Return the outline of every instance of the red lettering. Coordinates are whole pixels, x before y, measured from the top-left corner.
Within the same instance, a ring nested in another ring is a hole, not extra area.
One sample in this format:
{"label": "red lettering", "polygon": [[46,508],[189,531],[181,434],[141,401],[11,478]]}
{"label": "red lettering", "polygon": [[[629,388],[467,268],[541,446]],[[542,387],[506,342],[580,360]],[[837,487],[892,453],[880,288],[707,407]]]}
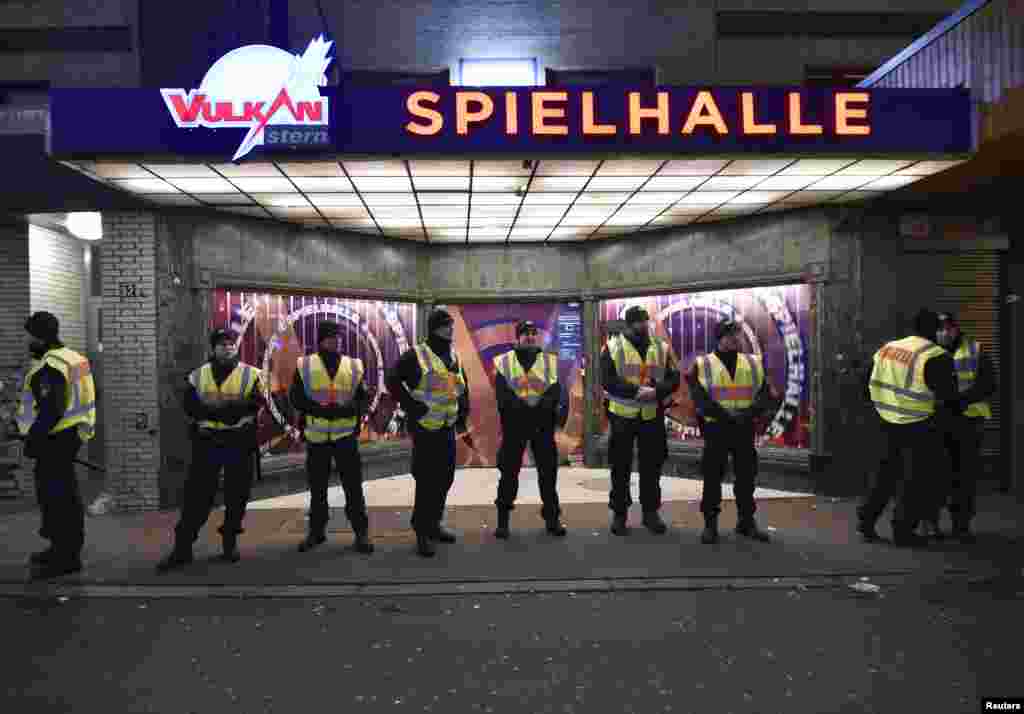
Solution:
{"label": "red lettering", "polygon": [[199,93],[192,96],[189,104],[187,106],[181,95],[170,95],[169,97],[176,115],[181,122],[195,122],[206,101],[206,95]]}
{"label": "red lettering", "polygon": [[323,106],[321,102],[300,101],[298,103],[296,116],[299,121],[303,121],[307,119],[311,121],[322,121],[322,110]]}
{"label": "red lettering", "polygon": [[244,121],[249,122],[255,120],[262,120],[263,116],[262,109],[264,102],[244,102]]}

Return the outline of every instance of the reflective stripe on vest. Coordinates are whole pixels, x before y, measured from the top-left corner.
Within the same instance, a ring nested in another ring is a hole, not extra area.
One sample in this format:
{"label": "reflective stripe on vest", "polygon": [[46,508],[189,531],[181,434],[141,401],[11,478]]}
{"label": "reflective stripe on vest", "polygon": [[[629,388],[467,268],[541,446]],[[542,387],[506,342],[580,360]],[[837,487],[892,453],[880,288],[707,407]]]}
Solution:
{"label": "reflective stripe on vest", "polygon": [[933,357],[944,354],[944,349],[923,338],[912,336],[885,345],[874,354],[874,364],[869,385],[873,405],[883,420],[896,424],[907,424],[923,421],[935,413],[935,396],[924,381],[924,371],[927,361]]}
{"label": "reflective stripe on vest", "polygon": [[67,385],[64,397],[64,412],[61,418],[49,433],[55,434],[75,426],[84,442],[94,437],[96,415],[95,386],[89,361],[82,355],[67,348],[59,348],[49,351],[39,360],[34,360],[23,382],[16,418],[21,434],[28,434],[38,414],[38,407],[31,389],[31,379],[44,366],[48,366],[60,372]]}
{"label": "reflective stripe on vest", "polygon": [[[219,387],[214,378],[212,364],[208,362],[192,372],[189,377],[189,381],[196,390],[201,401],[205,406],[218,407],[222,401],[238,399],[247,399],[251,394],[256,382],[254,377],[257,373],[256,367],[240,362]],[[256,415],[247,415],[232,425],[212,419],[200,420],[197,426],[202,429],[230,431],[240,429],[255,422]]]}
{"label": "reflective stripe on vest", "polygon": [[557,382],[558,377],[557,356],[549,353],[539,353],[529,372],[524,369],[517,356],[514,349],[501,355],[495,359],[496,370],[503,376],[513,391],[530,406],[536,406],[547,389]]}
{"label": "reflective stripe on vest", "polygon": [[[974,386],[977,376],[980,351],[980,345],[977,340],[963,338],[954,355],[954,362],[959,392],[964,393]],[[964,412],[964,416],[991,419],[992,415],[990,405],[985,401],[970,403]]]}
{"label": "reflective stripe on vest", "polygon": [[433,431],[452,426],[456,421],[458,413],[458,399],[465,391],[465,381],[462,376],[457,355],[452,350],[454,374],[448,370],[444,363],[429,347],[426,343],[421,343],[414,347],[422,375],[418,386],[410,392],[414,398],[427,406],[429,411],[419,422],[420,427]]}
{"label": "reflective stripe on vest", "polygon": [[[731,377],[725,365],[717,355],[712,353],[701,356],[698,381],[707,392],[711,400],[717,403],[730,414],[735,414],[752,406],[764,380],[764,368],[760,356],[744,353],[738,353],[735,377]],[[715,422],[714,416],[702,415],[707,422]]]}
{"label": "reflective stripe on vest", "polygon": [[[344,356],[340,357],[336,373],[332,379],[318,353],[300,359],[299,364],[305,393],[309,399],[323,406],[340,406],[350,401],[353,397],[364,376],[364,367],[361,360]],[[355,433],[357,422],[357,416],[330,419],[306,415],[304,428],[307,443],[320,443],[342,439]]]}
{"label": "reflective stripe on vest", "polygon": [[[608,340],[607,347],[612,358],[617,373],[621,379],[629,384],[637,386],[647,386],[652,378],[656,382],[663,380],[666,370],[668,350],[662,339],[651,336],[646,355],[642,358],[632,343],[624,336],[617,335]],[[616,396],[605,390],[604,395],[609,400],[609,412],[625,418],[635,418],[639,415],[644,422],[657,418],[658,402],[645,402]]]}

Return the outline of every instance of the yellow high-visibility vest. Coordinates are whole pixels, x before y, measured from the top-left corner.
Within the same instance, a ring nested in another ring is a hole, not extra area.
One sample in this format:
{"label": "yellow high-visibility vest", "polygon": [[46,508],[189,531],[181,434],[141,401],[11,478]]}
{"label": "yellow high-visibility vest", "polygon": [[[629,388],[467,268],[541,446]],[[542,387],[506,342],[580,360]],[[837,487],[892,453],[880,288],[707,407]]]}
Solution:
{"label": "yellow high-visibility vest", "polygon": [[[195,389],[203,406],[216,407],[221,406],[224,401],[250,398],[260,372],[256,367],[240,362],[219,387],[214,378],[213,365],[208,362],[190,373],[188,381]],[[227,431],[241,429],[254,423],[256,415],[247,415],[233,425],[211,419],[200,420],[197,425],[201,429]]]}
{"label": "yellow high-visibility vest", "polygon": [[[298,359],[298,366],[306,395],[312,400],[323,406],[341,406],[350,401],[364,378],[364,366],[362,360],[341,355],[333,381],[318,353]],[[335,441],[350,436],[355,432],[357,424],[357,416],[344,417],[331,419],[306,415],[305,424],[305,437],[308,443],[321,443]]]}
{"label": "yellow high-visibility vest", "polygon": [[[737,354],[735,377],[730,376],[729,371],[718,355],[711,353],[699,357],[698,381],[708,393],[712,401],[716,402],[731,414],[750,408],[764,383],[765,376],[762,358],[757,355],[745,353]],[[715,417],[704,415],[705,422],[715,422]]]}
{"label": "yellow high-visibility vest", "polygon": [[946,353],[941,347],[926,339],[916,336],[911,336],[900,340],[888,343],[878,350],[873,357],[874,364],[869,387],[873,404],[880,417],[887,422],[895,424],[907,424],[920,422],[929,418],[936,412],[936,397],[924,380],[925,365],[929,359]]}
{"label": "yellow high-visibility vest", "polygon": [[[665,376],[670,348],[660,337],[651,336],[646,354],[642,357],[629,340],[624,335],[615,335],[607,341],[607,348],[620,378],[629,384],[637,386],[647,386],[650,380],[661,381]],[[611,413],[624,418],[634,418],[639,415],[644,422],[657,418],[658,403],[654,401],[646,402],[619,397],[605,391],[605,395],[609,402],[608,408]]]}
{"label": "yellow high-visibility vest", "polygon": [[60,372],[66,381],[64,412],[62,417],[49,433],[53,434],[75,427],[83,441],[91,440],[94,436],[96,418],[95,387],[90,364],[86,357],[65,347],[50,350],[40,359],[34,360],[23,382],[21,398],[16,413],[16,420],[20,434],[27,435],[38,416],[38,407],[31,389],[31,380],[41,368],[48,366]]}
{"label": "yellow high-visibility vest", "polygon": [[454,425],[458,415],[458,399],[467,390],[460,366],[460,362],[453,348],[453,371],[449,370],[441,359],[424,343],[417,344],[415,351],[422,374],[419,384],[411,392],[412,397],[427,406],[430,411],[419,420],[419,425],[425,429],[433,431]]}
{"label": "yellow high-visibility vest", "polygon": [[[972,339],[962,338],[954,356],[954,361],[959,393],[964,393],[972,387],[977,377],[979,357],[981,350],[980,343]],[[971,403],[965,411],[963,416],[991,419],[992,415],[990,405],[985,401]]]}
{"label": "yellow high-visibility vest", "polygon": [[558,368],[557,355],[550,353],[540,353],[529,371],[525,370],[519,360],[514,349],[503,354],[498,356],[494,361],[496,371],[503,376],[512,390],[530,406],[536,406],[546,390],[558,381]]}

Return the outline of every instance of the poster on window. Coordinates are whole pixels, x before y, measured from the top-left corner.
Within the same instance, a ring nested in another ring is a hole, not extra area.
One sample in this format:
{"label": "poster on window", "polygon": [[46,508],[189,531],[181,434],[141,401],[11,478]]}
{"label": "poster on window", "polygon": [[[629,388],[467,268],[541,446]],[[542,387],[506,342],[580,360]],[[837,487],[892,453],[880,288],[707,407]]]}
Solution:
{"label": "poster on window", "polygon": [[[473,440],[459,439],[457,447],[457,464],[462,467],[494,467],[501,438],[501,427],[496,405],[494,358],[516,347],[515,327],[518,320],[527,319],[536,323],[543,350],[558,354],[558,377],[562,387],[562,411],[568,414],[564,427],[556,431],[556,442],[562,462],[577,462],[582,460],[583,424],[583,377],[584,344],[581,303],[529,303],[525,304],[473,304],[445,306],[455,320],[453,344],[467,375],[471,406],[468,428]],[[527,448],[523,465],[533,466],[532,454]]]}
{"label": "poster on window", "polygon": [[[610,300],[602,302],[599,309],[599,324],[602,345],[622,324],[626,310],[633,305],[642,305],[651,316],[653,330],[668,341],[684,373],[703,355],[715,351],[715,327],[725,318],[737,321],[741,327],[742,351],[762,355],[768,378],[783,400],[777,412],[764,421],[758,443],[797,448],[810,448],[810,431],[808,342],[810,333],[810,310],[812,293],[809,284],[796,284],[776,287],[763,287]],[[674,405],[666,412],[666,424],[670,440],[700,440],[700,434],[693,404],[684,381],[673,397]],[[602,432],[609,428],[602,398],[597,401]]]}
{"label": "poster on window", "polygon": [[406,439],[404,414],[384,388],[384,374],[415,341],[416,307],[415,303],[349,299],[327,296],[238,291],[218,289],[213,291],[211,328],[230,327],[239,333],[239,354],[242,361],[260,367],[269,393],[269,408],[260,412],[258,429],[261,454],[278,454],[303,450],[299,436],[299,415],[292,409],[288,396],[299,357],[314,353],[317,349],[317,326],[327,319],[335,322],[340,326],[339,340],[341,353],[363,360],[370,407],[359,439],[364,442]]}

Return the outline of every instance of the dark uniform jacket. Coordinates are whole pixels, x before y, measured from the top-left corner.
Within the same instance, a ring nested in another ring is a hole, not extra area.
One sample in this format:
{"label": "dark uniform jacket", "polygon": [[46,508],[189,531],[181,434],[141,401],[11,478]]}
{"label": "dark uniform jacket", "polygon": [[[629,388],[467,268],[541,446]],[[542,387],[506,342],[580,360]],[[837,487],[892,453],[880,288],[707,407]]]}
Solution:
{"label": "dark uniform jacket", "polygon": [[[502,423],[503,430],[531,430],[539,428],[554,429],[556,425],[563,427],[568,415],[568,405],[562,403],[562,385],[557,381],[546,389],[537,405],[532,407],[517,395],[503,375],[495,372],[495,386],[497,406]],[[527,349],[516,347],[515,355],[523,369],[529,373],[542,351],[535,349]]]}
{"label": "dark uniform jacket", "polygon": [[[249,415],[256,415],[265,402],[258,372],[254,377],[254,382],[250,397],[241,404],[220,406],[207,405],[203,403],[196,388],[185,378],[184,410],[193,423],[193,436],[198,435],[198,422],[205,420],[221,421],[230,425]],[[216,434],[216,440],[240,446],[256,447],[257,434],[256,423],[252,424],[240,430],[231,430]],[[227,379],[238,364],[237,360],[222,364],[212,358],[213,375],[215,383],[219,386]]]}
{"label": "dark uniform jacket", "polygon": [[[926,362],[924,372],[924,379],[926,386],[935,394],[936,404],[936,417],[940,419],[947,419],[951,415],[957,413],[959,397],[957,390],[953,356],[947,352],[931,358]],[[870,382],[874,364],[870,360],[862,375],[861,390],[868,402],[872,402],[870,391]]]}
{"label": "dark uniform jacket", "polygon": [[[67,383],[62,373],[46,364],[34,374],[29,385],[38,408],[36,418],[26,437],[26,456],[31,457],[45,447],[43,444],[49,433],[63,417],[66,405],[66,393]],[[48,346],[47,350],[58,349],[64,346],[61,342]]]}
{"label": "dark uniform jacket", "polygon": [[[626,399],[635,399],[639,390],[638,386],[629,383],[620,378],[616,370],[613,358],[605,345],[600,357],[600,367],[602,384],[604,388],[610,395]],[[652,379],[650,384],[644,386],[651,386],[655,388],[660,411],[662,401],[676,390],[680,383],[680,374],[670,353],[667,360],[667,368],[663,379],[657,383]],[[650,342],[650,337],[639,339],[630,336],[626,337],[641,356],[646,355]]]}
{"label": "dark uniform jacket", "polygon": [[[726,423],[753,419],[778,408],[780,400],[772,393],[767,374],[751,406],[736,416],[732,415],[716,401],[712,400],[709,393],[699,381],[697,361],[688,372],[686,378],[690,397],[697,409],[699,422],[703,422],[703,417],[708,417]],[[717,350],[713,353],[722,361],[729,373],[731,378],[735,378],[738,352],[722,352]]]}

